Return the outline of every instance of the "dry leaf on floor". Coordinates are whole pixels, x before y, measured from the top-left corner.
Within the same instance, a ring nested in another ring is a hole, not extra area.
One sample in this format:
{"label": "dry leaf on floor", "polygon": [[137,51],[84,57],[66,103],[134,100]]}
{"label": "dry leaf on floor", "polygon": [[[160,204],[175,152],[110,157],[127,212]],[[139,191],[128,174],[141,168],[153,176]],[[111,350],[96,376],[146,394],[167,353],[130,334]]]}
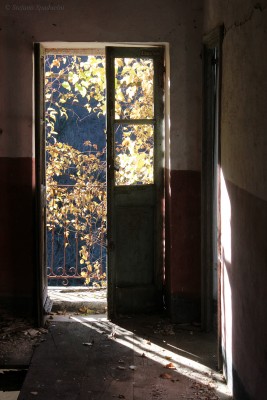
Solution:
{"label": "dry leaf on floor", "polygon": [[127,369],[123,366],[119,365],[118,364],[117,369],[123,370]]}
{"label": "dry leaf on floor", "polygon": [[66,310],[58,310],[56,314],[59,315],[65,315],[66,314]]}
{"label": "dry leaf on floor", "polygon": [[172,379],[172,376],[170,374],[166,373],[162,373],[160,376],[160,378],[165,379]]}
{"label": "dry leaf on floor", "polygon": [[136,370],[138,368],[136,366],[132,365],[128,367],[132,370]]}
{"label": "dry leaf on floor", "polygon": [[172,361],[172,357],[170,356],[165,356],[165,359],[170,361],[171,359]]}
{"label": "dry leaf on floor", "polygon": [[87,343],[83,343],[84,346],[92,346],[94,344],[89,342]]}
{"label": "dry leaf on floor", "polygon": [[81,313],[85,314],[89,313],[87,312],[90,311],[87,307],[83,306],[81,307],[80,307],[78,311]]}
{"label": "dry leaf on floor", "polygon": [[171,362],[167,364],[166,363],[165,368],[170,369],[176,369],[176,366]]}

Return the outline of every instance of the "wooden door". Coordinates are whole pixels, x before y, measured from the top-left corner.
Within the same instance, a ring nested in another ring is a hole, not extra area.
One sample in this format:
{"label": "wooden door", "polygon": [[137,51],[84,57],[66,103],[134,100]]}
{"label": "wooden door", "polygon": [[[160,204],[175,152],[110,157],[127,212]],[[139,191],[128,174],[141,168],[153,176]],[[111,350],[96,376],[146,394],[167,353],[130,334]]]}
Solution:
{"label": "wooden door", "polygon": [[35,89],[35,161],[36,159],[35,168],[36,186],[35,195],[36,213],[35,211],[36,219],[35,223],[36,231],[35,239],[36,253],[36,318],[39,326],[43,325],[44,319],[44,311],[50,308],[49,304],[49,299],[47,295],[47,280],[46,257],[46,191],[45,154],[45,132],[44,99],[44,51],[40,43],[36,43],[34,46],[34,53]]}
{"label": "wooden door", "polygon": [[162,263],[163,229],[162,216],[163,184],[163,49],[159,47],[144,48],[130,47],[106,47],[107,102],[107,170],[108,214],[108,301],[109,317],[114,317],[124,314],[150,311],[162,305]]}

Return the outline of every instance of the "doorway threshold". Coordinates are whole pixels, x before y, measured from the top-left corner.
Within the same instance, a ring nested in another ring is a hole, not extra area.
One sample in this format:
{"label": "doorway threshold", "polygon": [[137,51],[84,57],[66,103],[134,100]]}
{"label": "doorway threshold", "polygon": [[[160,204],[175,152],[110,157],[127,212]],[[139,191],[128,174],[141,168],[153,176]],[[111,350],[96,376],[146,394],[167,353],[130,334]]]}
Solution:
{"label": "doorway threshold", "polygon": [[63,314],[68,312],[72,312],[80,314],[88,315],[95,314],[102,314],[106,313],[107,307],[107,288],[96,288],[80,286],[72,287],[56,287],[48,286],[48,297],[52,300],[53,304],[52,308],[52,312]]}

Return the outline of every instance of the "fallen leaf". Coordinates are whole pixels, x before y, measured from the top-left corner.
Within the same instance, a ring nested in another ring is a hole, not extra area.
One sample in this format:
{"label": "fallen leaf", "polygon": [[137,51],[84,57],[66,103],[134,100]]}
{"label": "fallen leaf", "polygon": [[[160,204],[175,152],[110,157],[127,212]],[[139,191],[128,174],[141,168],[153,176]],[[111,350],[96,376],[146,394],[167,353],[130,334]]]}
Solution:
{"label": "fallen leaf", "polygon": [[136,370],[138,368],[136,366],[132,365],[128,367],[132,370]]}
{"label": "fallen leaf", "polygon": [[160,375],[160,378],[165,379],[172,379],[172,376],[171,375],[167,373],[164,373]]}
{"label": "fallen leaf", "polygon": [[83,306],[79,308],[79,312],[84,314],[88,313],[89,309],[87,307]]}
{"label": "fallen leaf", "polygon": [[92,346],[94,344],[89,342],[87,343],[83,343],[84,346]]}
{"label": "fallen leaf", "polygon": [[176,369],[176,366],[171,362],[167,364],[166,363],[165,368],[172,369]]}
{"label": "fallen leaf", "polygon": [[172,357],[170,356],[165,356],[165,359],[170,361],[171,359],[172,361]]}
{"label": "fallen leaf", "polygon": [[118,364],[117,369],[123,370],[127,369],[123,366],[119,365]]}

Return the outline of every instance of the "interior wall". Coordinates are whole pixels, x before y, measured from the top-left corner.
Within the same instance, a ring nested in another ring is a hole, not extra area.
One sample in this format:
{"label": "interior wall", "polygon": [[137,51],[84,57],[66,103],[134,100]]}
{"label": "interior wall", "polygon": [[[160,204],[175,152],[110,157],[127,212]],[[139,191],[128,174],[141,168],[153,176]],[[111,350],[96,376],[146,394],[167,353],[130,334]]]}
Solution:
{"label": "interior wall", "polygon": [[[3,194],[0,201],[1,258],[0,281],[0,295],[13,298],[24,297],[32,302],[34,290],[34,271],[36,267],[34,259],[34,240],[33,206],[34,180],[33,87],[33,43],[57,41],[72,42],[164,42],[170,43],[170,81],[166,82],[170,91],[170,113],[167,117],[170,122],[170,134],[166,143],[166,151],[170,156],[165,167],[167,185],[166,189],[167,205],[166,219],[167,223],[166,260],[167,292],[174,318],[178,319],[183,310],[183,300],[194,313],[190,300],[200,300],[200,153],[201,119],[201,51],[202,17],[202,0],[172,0],[160,1],[137,0],[129,6],[129,2],[103,0],[97,3],[86,0],[76,2],[72,0],[58,1],[54,7],[49,1],[31,0],[29,7],[23,1],[19,0],[14,3],[2,4],[0,10],[0,56],[1,64],[0,129],[1,189]],[[175,304],[181,305],[180,311],[177,315]],[[12,169],[13,179],[9,177]],[[24,280],[15,279],[22,276]]]}
{"label": "interior wall", "polygon": [[222,342],[226,373],[229,385],[233,388],[234,398],[242,400],[252,399],[263,400],[266,396],[267,385],[266,374],[266,344],[267,324],[265,304],[266,300],[267,272],[266,266],[267,256],[266,236],[267,232],[267,167],[266,158],[267,138],[266,134],[267,124],[266,106],[267,102],[267,55],[266,51],[267,29],[267,1],[231,0],[227,2],[220,0],[206,0],[205,5],[204,30],[206,34],[217,25],[221,23],[225,24],[225,35],[223,43],[222,95],[221,126],[221,152],[222,186],[221,200],[222,214],[222,240],[223,260],[222,283]]}

